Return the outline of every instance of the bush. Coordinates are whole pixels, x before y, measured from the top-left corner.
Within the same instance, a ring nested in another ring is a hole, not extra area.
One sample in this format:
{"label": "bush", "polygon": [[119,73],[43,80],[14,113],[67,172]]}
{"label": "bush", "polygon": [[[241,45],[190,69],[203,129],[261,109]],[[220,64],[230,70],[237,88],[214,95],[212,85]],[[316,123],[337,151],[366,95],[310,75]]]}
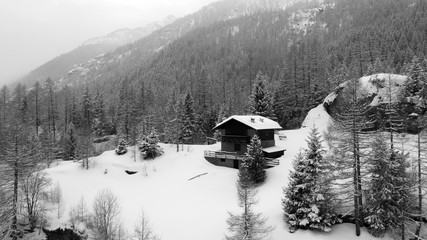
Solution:
{"label": "bush", "polygon": [[118,145],[116,149],[115,150],[116,154],[118,155],[122,155],[126,153],[127,153],[127,147],[126,149],[127,144],[125,140],[123,139],[119,139],[118,141]]}

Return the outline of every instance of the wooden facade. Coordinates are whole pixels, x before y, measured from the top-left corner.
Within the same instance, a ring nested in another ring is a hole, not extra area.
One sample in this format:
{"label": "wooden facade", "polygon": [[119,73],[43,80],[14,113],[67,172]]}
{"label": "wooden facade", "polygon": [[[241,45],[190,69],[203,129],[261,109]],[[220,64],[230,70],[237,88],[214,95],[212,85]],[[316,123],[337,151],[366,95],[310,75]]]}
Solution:
{"label": "wooden facade", "polygon": [[[205,159],[215,165],[237,168],[240,168],[240,163],[247,151],[247,147],[252,137],[256,134],[261,140],[262,147],[267,149],[275,146],[274,131],[280,129],[280,126],[275,122],[266,118],[258,116],[232,116],[215,127],[214,129],[218,129],[221,133],[221,151],[214,152],[208,151],[205,152]],[[285,150],[277,149],[279,151],[268,152],[264,152],[264,156],[270,158],[276,158],[282,156]],[[276,124],[271,124],[272,122]]]}

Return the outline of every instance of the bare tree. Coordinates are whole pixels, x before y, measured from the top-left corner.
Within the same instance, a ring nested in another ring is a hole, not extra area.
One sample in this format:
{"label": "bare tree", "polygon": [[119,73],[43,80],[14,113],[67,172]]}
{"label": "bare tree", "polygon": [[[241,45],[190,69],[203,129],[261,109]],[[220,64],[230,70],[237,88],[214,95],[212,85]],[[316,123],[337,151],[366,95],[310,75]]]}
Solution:
{"label": "bare tree", "polygon": [[135,237],[139,240],[157,240],[161,239],[154,234],[153,233],[151,227],[150,222],[148,218],[143,210],[141,210],[141,214],[138,221],[135,225],[134,229],[134,233]]}
{"label": "bare tree", "polygon": [[60,217],[61,219],[64,209],[63,204],[62,189],[59,182],[56,182],[54,186],[51,191],[51,200],[56,206],[56,211],[58,220]]}
{"label": "bare tree", "polygon": [[46,189],[50,184],[50,180],[47,176],[45,172],[39,171],[34,173],[30,173],[26,174],[22,180],[21,187],[24,203],[26,210],[26,214],[30,225],[30,229],[33,230],[37,225],[40,221],[44,213],[44,207],[41,201],[41,197]]}
{"label": "bare tree", "polygon": [[101,240],[111,240],[115,239],[116,233],[118,229],[120,224],[119,220],[120,208],[119,202],[116,196],[108,189],[104,189],[96,195],[93,205],[93,223],[95,235],[95,238]]}
{"label": "bare tree", "polygon": [[76,223],[81,222],[87,223],[88,219],[88,209],[85,201],[83,196],[82,196],[78,203],[73,207],[70,209],[69,216],[70,221],[72,226],[75,226]]}
{"label": "bare tree", "polygon": [[[349,99],[345,105],[345,109],[342,109],[340,114],[336,117],[337,126],[331,129],[335,133],[330,133],[329,137],[331,150],[334,152],[333,156],[336,169],[336,177],[340,180],[336,182],[340,185],[341,196],[349,196],[353,202],[356,232],[357,237],[360,235],[360,227],[364,227],[363,206],[363,202],[362,179],[364,175],[363,168],[364,163],[363,158],[367,156],[364,151],[369,145],[369,141],[370,133],[364,130],[373,128],[374,122],[373,117],[369,115],[369,104],[361,102],[359,96],[363,94],[360,87],[360,83],[358,79],[353,79],[347,82],[347,87],[344,93],[344,98]],[[344,203],[350,201],[350,198],[342,199]]]}
{"label": "bare tree", "polygon": [[238,190],[238,194],[239,204],[243,209],[243,213],[236,215],[229,212],[229,218],[227,219],[228,231],[232,234],[224,238],[227,240],[261,240],[270,238],[271,232],[274,228],[270,226],[266,226],[267,219],[262,217],[260,213],[254,213],[253,208],[252,210],[253,205],[257,204],[257,200],[254,198],[257,192],[246,180],[245,182],[236,183]]}

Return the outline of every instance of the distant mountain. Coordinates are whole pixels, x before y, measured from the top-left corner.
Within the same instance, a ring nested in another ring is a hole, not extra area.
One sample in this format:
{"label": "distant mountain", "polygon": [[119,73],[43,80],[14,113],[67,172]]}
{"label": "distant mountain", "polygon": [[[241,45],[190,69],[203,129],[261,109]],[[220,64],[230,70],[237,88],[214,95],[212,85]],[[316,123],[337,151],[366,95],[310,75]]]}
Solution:
{"label": "distant mountain", "polygon": [[145,62],[150,60],[150,58],[165,48],[169,44],[190,32],[203,27],[207,27],[218,22],[231,20],[240,17],[262,12],[281,11],[285,9],[296,5],[301,2],[313,4],[317,4],[324,1],[318,0],[236,0],[222,0],[211,4],[194,13],[178,19],[172,23],[156,31],[144,38],[134,43],[123,46],[113,52],[104,55],[80,65],[76,66],[60,79],[60,83],[75,85],[88,80],[103,78],[107,76],[116,76],[116,73],[134,71]]}
{"label": "distant mountain", "polygon": [[75,66],[86,62],[98,56],[114,50],[121,46],[134,42],[169,24],[177,19],[173,16],[169,16],[161,21],[149,24],[143,27],[132,29],[121,29],[102,37],[93,38],[85,42],[80,46],[70,52],[62,54],[37,68],[22,79],[19,82],[26,84],[28,86],[32,86],[37,81],[44,81],[49,77],[53,79],[58,79],[74,68]]}
{"label": "distant mountain", "polygon": [[175,21],[177,18],[171,15],[161,21],[152,23],[147,25],[143,27],[132,29],[120,29],[113,32],[105,36],[91,39],[83,43],[82,46],[95,45],[109,45],[118,47],[124,45],[137,41],[157,30]]}

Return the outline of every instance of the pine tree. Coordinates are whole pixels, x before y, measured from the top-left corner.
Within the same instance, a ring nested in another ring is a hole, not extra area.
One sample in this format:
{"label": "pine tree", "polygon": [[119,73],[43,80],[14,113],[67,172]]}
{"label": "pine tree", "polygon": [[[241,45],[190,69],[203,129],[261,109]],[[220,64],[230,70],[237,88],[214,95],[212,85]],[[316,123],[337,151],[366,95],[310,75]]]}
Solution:
{"label": "pine tree", "polygon": [[240,166],[246,170],[243,171],[247,171],[248,176],[252,183],[257,184],[264,182],[267,176],[266,175],[265,166],[266,168],[266,160],[263,154],[261,142],[258,136],[254,135],[251,139],[250,143],[247,147],[247,151],[245,157],[242,161],[242,166]]}
{"label": "pine tree", "polygon": [[144,159],[148,159],[149,158],[153,159],[163,154],[163,149],[158,145],[159,141],[159,137],[154,128],[153,128],[150,134],[145,137],[138,143],[138,147]]}
{"label": "pine tree", "polygon": [[258,73],[256,80],[253,87],[249,102],[250,102],[249,111],[251,114],[263,116],[268,118],[275,119],[275,117],[273,113],[272,104],[272,97],[270,91],[267,90],[266,85],[266,76],[261,74],[262,73]]}
{"label": "pine tree", "polygon": [[285,213],[285,219],[289,226],[291,232],[295,231],[299,228],[323,231],[327,232],[331,230],[331,226],[340,221],[337,217],[334,211],[334,199],[331,187],[331,179],[329,167],[323,157],[325,152],[322,147],[320,135],[315,127],[311,131],[307,141],[308,147],[304,152],[299,154],[293,163],[295,170],[291,172],[288,187],[284,189],[285,197],[282,202]]}

